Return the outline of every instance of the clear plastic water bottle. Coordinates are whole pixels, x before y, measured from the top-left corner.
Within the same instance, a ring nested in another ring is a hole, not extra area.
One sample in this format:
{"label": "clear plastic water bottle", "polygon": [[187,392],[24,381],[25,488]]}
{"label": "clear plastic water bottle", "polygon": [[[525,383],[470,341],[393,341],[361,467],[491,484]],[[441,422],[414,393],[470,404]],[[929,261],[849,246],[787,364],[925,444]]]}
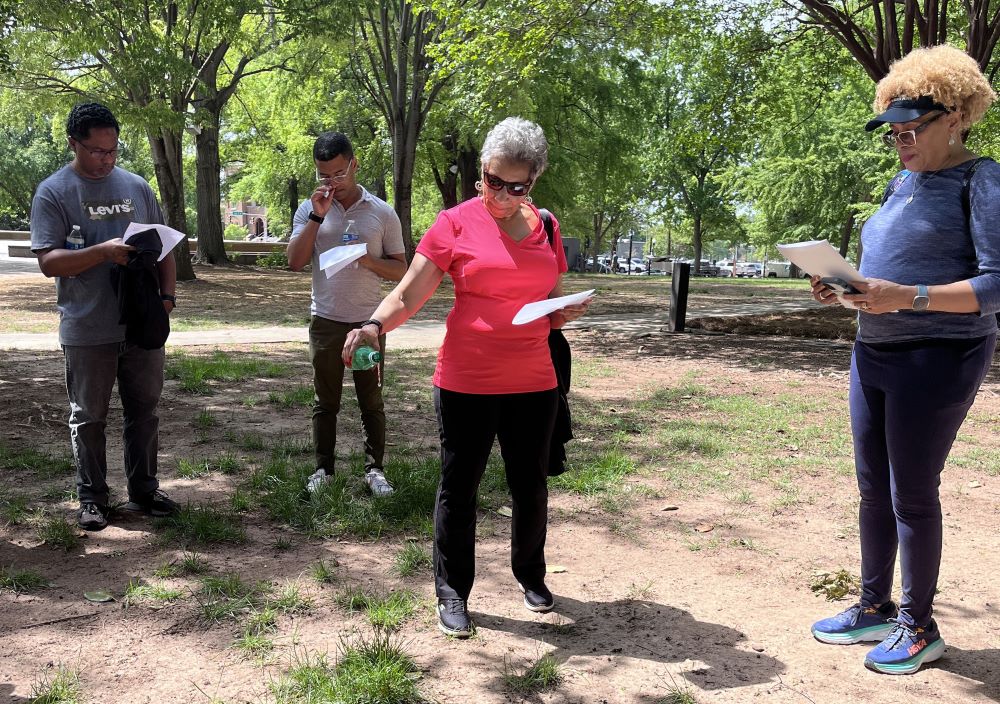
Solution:
{"label": "clear plastic water bottle", "polygon": [[365,345],[358,348],[353,355],[351,367],[352,370],[368,370],[377,366],[382,360],[382,353],[369,346]]}
{"label": "clear plastic water bottle", "polygon": [[[355,220],[348,220],[348,222],[346,230],[342,237],[342,244],[345,246],[352,245],[360,243],[360,236],[355,231]],[[351,263],[351,268],[358,269],[358,264],[356,261]]]}
{"label": "clear plastic water bottle", "polygon": [[65,248],[72,250],[79,250],[85,248],[86,244],[81,232],[81,229],[79,225],[73,225],[71,231],[66,239]]}

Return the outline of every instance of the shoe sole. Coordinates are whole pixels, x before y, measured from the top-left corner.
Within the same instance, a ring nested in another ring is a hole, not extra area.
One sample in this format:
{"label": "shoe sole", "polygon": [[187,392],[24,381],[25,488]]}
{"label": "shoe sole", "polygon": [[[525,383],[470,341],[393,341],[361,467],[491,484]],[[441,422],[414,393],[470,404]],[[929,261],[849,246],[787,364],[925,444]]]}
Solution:
{"label": "shoe sole", "polygon": [[96,532],[105,529],[108,525],[107,521],[103,524],[86,524],[78,523],[78,527],[83,530],[91,532]]}
{"label": "shoe sole", "polygon": [[466,630],[455,630],[447,627],[439,620],[438,627],[441,632],[448,636],[460,639],[465,639],[471,637],[472,633],[472,629]]}
{"label": "shoe sole", "polygon": [[177,515],[180,511],[160,511],[142,506],[133,502],[128,502],[119,508],[121,510],[135,513],[139,513],[156,518],[162,518]]}
{"label": "shoe sole", "polygon": [[902,675],[916,673],[922,665],[938,660],[944,655],[945,645],[944,639],[940,639],[934,643],[928,646],[915,656],[902,662],[889,664],[876,662],[866,658],[864,663],[867,668],[880,673]]}
{"label": "shoe sole", "polygon": [[[554,608],[554,600],[548,604],[538,605],[534,605],[529,602],[525,594],[523,601],[525,607],[530,611],[537,613],[544,613],[550,611]],[[520,590],[524,593],[525,589],[522,584],[518,584]]]}
{"label": "shoe sole", "polygon": [[884,625],[874,626],[841,633],[827,633],[813,629],[811,632],[815,639],[824,643],[845,645],[866,642],[880,642],[886,638],[892,630],[894,624],[886,624]]}

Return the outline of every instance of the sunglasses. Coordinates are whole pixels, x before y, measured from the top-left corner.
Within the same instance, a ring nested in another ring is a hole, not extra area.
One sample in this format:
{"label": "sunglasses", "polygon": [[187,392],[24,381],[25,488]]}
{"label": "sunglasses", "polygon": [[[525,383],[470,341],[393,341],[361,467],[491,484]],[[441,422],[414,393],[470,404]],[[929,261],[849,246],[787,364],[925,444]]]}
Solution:
{"label": "sunglasses", "polygon": [[895,133],[891,131],[886,132],[881,135],[884,144],[890,147],[894,147],[898,144],[904,146],[914,146],[916,143],[916,135],[924,130],[935,121],[946,114],[945,112],[939,112],[938,114],[927,120],[914,129]]}
{"label": "sunglasses", "polygon": [[491,174],[483,169],[484,183],[492,190],[498,191],[505,189],[510,196],[517,197],[522,197],[527,196],[532,186],[532,182],[524,183],[508,182]]}

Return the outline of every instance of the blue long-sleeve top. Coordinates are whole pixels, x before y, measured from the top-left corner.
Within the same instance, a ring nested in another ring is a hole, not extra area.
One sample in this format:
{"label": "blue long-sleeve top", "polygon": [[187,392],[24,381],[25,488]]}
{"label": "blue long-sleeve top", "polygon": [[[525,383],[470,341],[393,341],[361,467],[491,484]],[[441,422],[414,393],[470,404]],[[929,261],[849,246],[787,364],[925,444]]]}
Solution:
{"label": "blue long-sleeve top", "polygon": [[996,312],[1000,312],[1000,164],[990,161],[983,162],[972,177],[970,187],[971,212],[967,223],[961,197],[964,174],[974,162],[970,160],[955,167],[935,172],[911,173],[881,207],[865,224],[862,231],[863,254],[859,272],[866,278],[879,278],[905,285],[941,285],[967,280],[971,284],[980,308],[978,313],[963,314],[904,310],[897,313],[877,315],[860,312],[858,339],[867,342],[887,342],[931,338],[978,338],[997,332]]}

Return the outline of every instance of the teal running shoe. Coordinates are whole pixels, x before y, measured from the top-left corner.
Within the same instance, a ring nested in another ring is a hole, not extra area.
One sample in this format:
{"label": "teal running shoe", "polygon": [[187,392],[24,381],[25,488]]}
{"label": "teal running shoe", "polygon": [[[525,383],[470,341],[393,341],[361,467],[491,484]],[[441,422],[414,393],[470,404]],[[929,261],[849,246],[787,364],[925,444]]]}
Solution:
{"label": "teal running shoe", "polygon": [[927,628],[918,628],[896,621],[892,631],[882,642],[868,653],[864,663],[867,668],[884,674],[912,674],[918,671],[922,665],[939,659],[945,651],[945,643],[940,635],[936,622],[932,619]]}
{"label": "teal running shoe", "polygon": [[877,608],[865,606],[859,602],[837,615],[817,622],[813,625],[811,631],[815,638],[821,642],[835,644],[852,644],[860,642],[878,642],[886,638],[893,630],[893,621],[898,613],[897,605],[890,601]]}

